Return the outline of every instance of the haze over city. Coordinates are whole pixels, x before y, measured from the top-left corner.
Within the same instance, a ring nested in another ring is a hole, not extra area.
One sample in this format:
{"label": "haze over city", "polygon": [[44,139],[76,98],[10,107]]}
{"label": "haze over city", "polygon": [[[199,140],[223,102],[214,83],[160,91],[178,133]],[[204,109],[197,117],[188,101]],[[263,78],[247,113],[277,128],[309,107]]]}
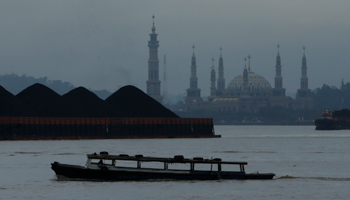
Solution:
{"label": "haze over city", "polygon": [[339,87],[342,79],[349,83],[350,44],[349,40],[350,26],[348,22],[350,1],[332,1],[320,0],[300,1],[277,1],[273,0],[259,1],[209,1],[203,0],[191,1],[20,1],[0,1],[1,30],[0,35],[0,46],[1,74],[8,74],[12,73],[37,77],[47,77],[52,80],[68,81],[75,85],[97,90],[106,89],[112,92],[125,85],[133,85],[145,91],[148,77],[148,62],[149,50],[147,46],[152,25],[152,15],[155,15],[155,25],[160,46],[158,50],[160,73],[163,92],[163,56],[167,56],[167,93],[176,95],[185,93],[189,85],[191,60],[194,44],[197,63],[198,88],[202,89],[202,96],[208,96],[210,84],[210,68],[214,57],[214,66],[217,70],[221,46],[224,62],[226,85],[236,76],[242,73],[244,65],[244,58],[251,54],[251,70],[267,79],[273,88],[274,82],[276,57],[278,43],[282,62],[283,87],[290,93],[295,93],[300,86],[301,64],[304,45],[308,70],[309,88],[314,89],[325,84]]}

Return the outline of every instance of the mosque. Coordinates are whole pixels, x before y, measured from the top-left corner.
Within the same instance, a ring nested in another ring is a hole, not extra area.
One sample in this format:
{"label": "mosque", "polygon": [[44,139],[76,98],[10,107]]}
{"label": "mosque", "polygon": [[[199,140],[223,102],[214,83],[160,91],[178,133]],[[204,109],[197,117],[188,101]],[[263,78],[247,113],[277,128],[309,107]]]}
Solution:
{"label": "mosque", "polygon": [[[220,48],[220,55],[218,69],[218,77],[216,77],[216,70],[214,67],[214,59],[210,74],[210,94],[205,101],[201,96],[201,90],[198,86],[196,59],[194,49],[196,48],[193,46],[193,52],[190,70],[191,73],[189,86],[185,100],[186,111],[194,111],[198,110],[217,111],[248,112],[258,112],[260,108],[269,107],[280,107],[298,109],[313,109],[313,100],[311,96],[311,91],[308,87],[307,69],[307,65],[305,53],[305,47],[303,47],[304,51],[302,59],[300,86],[295,99],[285,96],[286,90],[283,86],[282,67],[278,44],[278,50],[276,59],[274,87],[262,76],[250,70],[250,55],[245,60],[245,65],[242,74],[238,75],[232,79],[226,87],[225,85],[223,57],[221,52],[223,48]],[[147,93],[149,95],[161,103],[162,99],[160,92],[159,69],[158,51],[159,43],[155,29],[153,15],[153,21],[152,32],[148,43],[149,51],[148,70]]]}

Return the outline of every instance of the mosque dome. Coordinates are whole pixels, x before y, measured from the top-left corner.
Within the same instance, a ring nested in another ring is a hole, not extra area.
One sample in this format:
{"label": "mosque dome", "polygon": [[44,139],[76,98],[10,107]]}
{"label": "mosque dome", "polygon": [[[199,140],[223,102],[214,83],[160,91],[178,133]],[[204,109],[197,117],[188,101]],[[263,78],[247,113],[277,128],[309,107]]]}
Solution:
{"label": "mosque dome", "polygon": [[[263,77],[251,71],[249,71],[248,74],[248,85],[249,91],[269,91],[272,89],[270,83]],[[242,91],[243,89],[243,74],[237,76],[233,79],[231,81],[227,87],[227,90],[230,91]]]}

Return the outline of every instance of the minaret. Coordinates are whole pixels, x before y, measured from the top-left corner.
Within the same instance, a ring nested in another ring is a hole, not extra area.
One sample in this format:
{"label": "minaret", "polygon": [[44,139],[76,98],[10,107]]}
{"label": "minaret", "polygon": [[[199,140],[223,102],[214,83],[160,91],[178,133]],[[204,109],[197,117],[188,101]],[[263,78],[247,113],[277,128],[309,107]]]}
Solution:
{"label": "minaret", "polygon": [[251,99],[249,89],[249,74],[246,63],[247,59],[246,56],[244,59],[245,63],[243,73],[243,86],[241,94],[240,98],[239,96],[240,103],[238,107],[239,112],[240,111],[247,112],[251,112],[252,106],[250,100],[251,102]]}
{"label": "minaret", "polygon": [[210,96],[208,98],[209,101],[211,101],[215,99],[216,93],[216,88],[215,84],[216,80],[216,72],[214,66],[214,58],[212,58],[211,76],[210,80],[211,82],[210,92]]}
{"label": "minaret", "polygon": [[281,66],[282,68],[281,64],[281,60],[279,52],[279,45],[277,45],[278,49],[278,51],[276,59],[276,67],[275,65],[276,69],[275,82],[275,88],[280,88],[284,87],[282,85]]}
{"label": "minaret", "polygon": [[189,106],[193,103],[197,103],[203,100],[202,99],[200,96],[200,91],[201,91],[198,87],[198,79],[196,75],[196,67],[197,69],[196,62],[196,58],[194,53],[194,49],[195,47],[193,44],[193,55],[191,61],[191,71],[190,84],[190,88],[187,89],[187,97],[185,98],[185,102],[187,106],[187,111],[191,110],[191,108]]}
{"label": "minaret", "polygon": [[304,52],[302,60],[302,68],[301,66],[302,71],[302,75],[300,81],[300,88],[303,89],[308,89],[308,85],[307,70],[306,60],[305,53],[305,45],[303,48]]}
{"label": "minaret", "polygon": [[279,52],[279,44],[277,45],[278,51],[276,59],[276,64],[275,69],[276,67],[275,83],[275,87],[273,89],[273,96],[276,97],[284,97],[285,95],[285,89],[283,87],[283,79],[281,73],[281,68],[282,68],[281,64],[281,60]]}
{"label": "minaret", "polygon": [[303,47],[304,53],[302,59],[302,65],[301,70],[302,68],[302,73],[300,81],[300,89],[298,89],[294,107],[298,109],[312,109],[313,107],[313,100],[310,94],[311,94],[311,90],[308,87],[307,69],[307,65],[305,53],[305,46]]}
{"label": "minaret", "polygon": [[195,47],[193,44],[193,55],[191,61],[191,70],[190,85],[190,89],[198,89],[198,79],[196,75],[196,67],[197,69],[196,62],[196,58],[194,53],[194,49]]}
{"label": "minaret", "polygon": [[345,109],[344,104],[344,82],[342,77],[341,88],[342,96],[342,100],[341,104],[342,102],[342,107],[340,108]]}
{"label": "minaret", "polygon": [[249,54],[248,56],[248,72],[252,71],[250,69],[250,60],[251,56]]}
{"label": "minaret", "polygon": [[220,46],[220,55],[219,62],[218,73],[219,73],[217,81],[217,87],[216,96],[222,96],[225,89],[225,85],[224,72],[223,62],[222,53],[222,49]]}
{"label": "minaret", "polygon": [[157,41],[157,35],[159,35],[155,33],[156,27],[155,29],[154,20],[155,16],[154,15],[152,16],[153,20],[152,33],[148,35],[150,35],[150,41],[148,41],[149,52],[148,67],[148,73],[147,90],[147,94],[159,102],[162,103],[162,97],[160,91],[161,91],[160,84],[161,83],[159,79],[159,64],[158,53],[159,41]]}
{"label": "minaret", "polygon": [[244,94],[248,94],[249,87],[248,84],[248,80],[249,82],[248,77],[248,72],[247,68],[246,63],[247,58],[244,58],[245,64],[244,70],[243,73],[243,92]]}

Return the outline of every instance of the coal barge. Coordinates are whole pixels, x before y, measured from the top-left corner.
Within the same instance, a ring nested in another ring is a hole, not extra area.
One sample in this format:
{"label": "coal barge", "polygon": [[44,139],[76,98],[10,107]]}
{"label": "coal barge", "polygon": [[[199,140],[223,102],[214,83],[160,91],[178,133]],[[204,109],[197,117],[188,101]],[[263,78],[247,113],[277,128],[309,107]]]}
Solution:
{"label": "coal barge", "polygon": [[322,118],[320,119],[316,119],[315,122],[316,130],[335,130],[350,129],[350,110],[346,109],[341,109],[343,110],[334,111],[326,110],[326,111],[322,113]]}
{"label": "coal barge", "polygon": [[41,84],[34,84],[16,95],[10,93],[0,86],[0,140],[44,140],[67,139],[108,139],[131,138],[204,138],[221,137],[214,134],[213,120],[209,118],[181,118],[174,113],[134,86],[125,86],[121,88],[105,100],[100,99],[90,91],[82,87],[78,87],[67,93],[61,96],[49,88]]}

